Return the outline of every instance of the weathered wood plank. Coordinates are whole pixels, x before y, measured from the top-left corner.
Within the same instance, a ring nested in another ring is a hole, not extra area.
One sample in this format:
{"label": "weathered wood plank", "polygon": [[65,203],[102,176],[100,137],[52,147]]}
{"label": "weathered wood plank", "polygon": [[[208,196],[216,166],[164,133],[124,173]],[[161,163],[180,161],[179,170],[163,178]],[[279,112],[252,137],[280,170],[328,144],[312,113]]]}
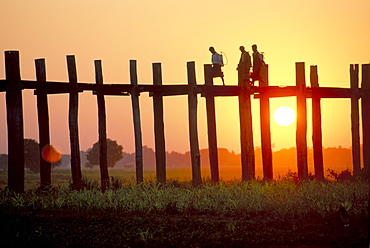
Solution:
{"label": "weathered wood plank", "polygon": [[313,93],[316,97],[323,98],[351,98],[352,93],[350,88],[341,88],[323,87],[319,87],[317,88],[313,88],[305,90],[307,91],[306,98],[311,98]]}
{"label": "weathered wood plank", "polygon": [[[101,180],[101,187],[104,192],[109,186],[108,160],[107,147],[106,121],[106,114],[105,99],[104,95],[100,90],[95,94],[97,95],[98,115],[98,122],[99,144],[99,161]],[[95,70],[95,79],[97,85],[103,85],[103,80],[102,65],[101,60],[94,60]]]}
{"label": "weathered wood plank", "polygon": [[[241,87],[239,86],[229,86],[211,85],[198,85],[198,90],[201,94],[202,97],[209,96],[238,96],[241,90]],[[252,94],[253,91],[249,89],[248,92],[248,93]]]}
{"label": "weathered wood plank", "polygon": [[0,80],[0,92],[6,92],[7,86],[7,81],[5,80]]}
{"label": "weathered wood plank", "polygon": [[23,117],[23,110],[22,89],[20,85],[21,75],[20,77],[19,51],[5,51],[5,67],[7,84],[6,87],[6,99],[7,119],[8,141],[8,187],[16,193],[20,193],[24,192],[24,140]]}
{"label": "weathered wood plank", "polygon": [[78,120],[78,103],[77,76],[76,63],[74,55],[68,55],[67,58],[68,74],[70,87],[69,102],[69,123],[70,143],[71,161],[72,183],[72,187],[75,189],[80,189],[82,180],[81,164],[80,153],[79,139]]}
{"label": "weathered wood plank", "polygon": [[136,170],[136,179],[137,183],[143,182],[143,153],[142,142],[141,123],[140,114],[139,99],[138,97],[140,94],[138,90],[137,66],[136,60],[130,60],[130,81],[132,86],[131,95],[132,106],[133,116],[135,144],[135,148]]}
{"label": "weathered wood plank", "polygon": [[198,135],[197,120],[197,86],[195,70],[195,62],[188,62],[187,65],[188,89],[188,105],[189,127],[190,149],[191,156],[192,170],[192,181],[194,186],[199,186],[202,182],[200,164],[200,156]]}
{"label": "weathered wood plank", "polygon": [[249,77],[245,78],[246,72],[242,71],[247,69],[242,66],[238,66],[238,85],[241,89],[238,98],[239,105],[240,125],[240,133],[241,153],[242,181],[253,180],[255,177],[255,159],[253,138],[252,117],[251,102]]}
{"label": "weathered wood plank", "polygon": [[42,155],[43,153],[43,149],[47,149],[50,144],[50,137],[49,118],[48,101],[47,94],[43,91],[46,80],[46,76],[45,59],[35,59],[36,75],[36,79],[39,84],[37,92],[37,103],[38,117],[39,137],[39,141],[40,173],[40,181],[41,187],[46,187],[51,184],[51,162],[44,159]]}
{"label": "weathered wood plank", "polygon": [[[157,180],[162,183],[166,183],[166,160],[165,141],[164,126],[163,103],[163,98],[161,92],[154,92],[153,97],[154,122],[155,145],[156,165]],[[153,84],[157,86],[162,86],[162,74],[161,63],[152,63],[153,75]]]}
{"label": "weathered wood plank", "polygon": [[358,90],[359,82],[359,64],[354,64],[356,65],[350,64],[350,84],[352,92],[351,103],[351,129],[352,151],[352,159],[354,174],[356,176],[358,176],[360,172],[360,163],[361,159],[360,150],[360,129],[359,98],[359,88]]}
{"label": "weathered wood plank", "polygon": [[370,64],[363,64],[362,67],[362,79],[361,88],[363,89],[364,93],[362,100],[362,118],[363,150],[363,158],[364,168],[369,174],[370,168],[370,114]]}
{"label": "weathered wood plank", "polygon": [[254,98],[257,99],[262,95],[266,97],[272,98],[277,97],[285,97],[296,96],[297,88],[296,86],[264,86],[260,85],[262,86],[252,88],[255,94],[254,93]]}
{"label": "weathered wood plank", "polygon": [[296,65],[296,75],[297,97],[297,121],[296,136],[297,158],[298,175],[300,179],[308,179],[307,151],[307,121],[306,100],[306,96],[305,91],[306,87],[305,78],[305,64],[302,62],[297,62]]}
{"label": "weathered wood plank", "polygon": [[[132,86],[129,84],[109,84],[99,85],[87,83],[78,83],[77,91],[81,92],[87,90],[96,91],[100,90],[106,95],[128,95],[131,91]],[[251,95],[254,95],[254,99],[258,99],[260,94],[265,94],[263,95],[270,98],[281,97],[287,97],[296,96],[296,86],[271,86],[265,87],[253,87],[247,92]],[[305,92],[306,98],[311,98],[314,90],[316,96],[322,98],[351,98],[351,88],[326,87],[312,88],[307,87]],[[207,95],[213,95],[214,97],[231,96],[238,96],[241,89],[239,86],[202,85],[198,85],[197,90],[201,95],[203,97]],[[140,92],[161,92],[163,96],[187,95],[187,85],[164,85],[160,86],[150,85],[140,85],[137,90]],[[69,93],[69,83],[48,81],[45,85],[45,92],[48,94]],[[25,80],[21,80],[21,89],[35,89],[38,85],[36,81]],[[4,85],[0,90],[0,91],[5,90]],[[360,88],[360,96],[362,90]],[[7,80],[0,80],[5,82]]]}
{"label": "weathered wood plank", "polygon": [[[211,177],[212,181],[217,182],[219,181],[219,171],[218,158],[217,141],[216,124],[215,107],[214,96],[209,94],[205,95],[206,101],[207,123],[208,135],[209,155],[210,159],[210,163]],[[213,86],[213,79],[210,75],[209,71],[212,65],[204,65],[204,69],[205,85],[209,86]]]}
{"label": "weathered wood plank", "polygon": [[[314,93],[316,97],[323,98],[351,98],[351,88],[337,88],[327,87],[309,88],[307,87],[305,91],[305,98],[311,98]],[[270,98],[286,97],[297,96],[297,86],[269,86],[267,87],[254,87],[254,94],[255,92],[254,98],[257,99],[260,97],[260,94],[264,94],[264,96],[268,96]]]}
{"label": "weathered wood plank", "polygon": [[[262,93],[260,96],[260,114],[261,136],[262,159],[263,165],[263,171],[264,179],[273,179],[272,155],[271,139],[270,122],[270,110],[269,97]],[[266,65],[267,72],[265,80],[259,82],[260,86],[264,87],[268,87],[268,65]]]}
{"label": "weathered wood plank", "polygon": [[[324,178],[323,155],[322,146],[322,136],[321,105],[320,101],[321,101],[320,97],[315,94],[318,91],[313,91],[312,94],[312,137],[313,145],[314,167],[315,175],[316,179],[321,180],[325,179]],[[310,81],[312,89],[315,89],[319,87],[318,77],[317,66],[310,66]]]}

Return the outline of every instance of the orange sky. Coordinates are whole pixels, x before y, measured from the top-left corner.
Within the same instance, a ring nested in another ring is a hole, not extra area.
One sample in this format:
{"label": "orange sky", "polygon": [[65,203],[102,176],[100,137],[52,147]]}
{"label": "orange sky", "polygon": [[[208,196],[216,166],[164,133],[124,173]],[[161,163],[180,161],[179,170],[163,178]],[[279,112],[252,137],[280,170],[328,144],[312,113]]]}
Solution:
{"label": "orange sky", "polygon": [[[240,54],[238,47],[243,44],[248,51],[253,43],[258,44],[259,50],[265,53],[265,61],[269,64],[271,85],[295,85],[295,62],[306,62],[306,80],[309,85],[309,65],[318,65],[320,86],[349,87],[349,63],[370,63],[370,0],[311,0],[307,1],[285,0],[253,1],[190,0],[186,1],[160,0],[155,1],[91,0],[65,0],[61,1],[33,0],[0,0],[0,28],[1,32],[0,51],[19,50],[21,58],[21,74],[23,79],[35,79],[34,58],[46,58],[47,79],[51,81],[67,81],[66,55],[72,54],[76,55],[78,78],[80,82],[94,82],[94,59],[102,59],[105,83],[129,83],[129,59],[137,59],[139,84],[152,84],[151,62],[162,62],[163,84],[186,84],[186,61],[195,61],[198,83],[203,84],[203,64],[210,62],[211,55],[207,49],[211,45],[227,54],[228,63],[224,68],[226,85],[237,85],[236,68]],[[324,100],[322,102],[323,146],[350,146],[350,100]],[[189,150],[186,96],[164,98],[166,150],[184,152]],[[106,97],[108,125],[108,136],[123,145],[125,152],[134,152],[134,147],[130,97]],[[233,97],[216,98],[218,145],[240,153],[238,107],[237,98]],[[69,153],[68,110],[68,95],[49,95],[51,142],[64,153]],[[80,95],[79,123],[80,131],[80,149],[85,150],[98,140],[96,98],[89,91]],[[33,91],[27,89],[24,93],[24,121],[25,137],[38,140],[36,101]],[[152,100],[145,92],[140,98],[143,144],[154,148]],[[282,128],[272,121],[271,126],[272,140],[275,150],[295,146],[295,124]],[[0,94],[0,153],[7,153],[7,135],[5,101],[5,92]],[[205,101],[199,98],[199,140],[201,149],[207,147]],[[260,145],[259,114],[259,100],[252,100],[255,147]],[[295,98],[271,99],[271,111],[283,105],[295,107]],[[308,145],[311,146],[310,103],[308,99]],[[5,78],[4,59],[0,59],[0,79]],[[222,84],[217,78],[215,84]]]}

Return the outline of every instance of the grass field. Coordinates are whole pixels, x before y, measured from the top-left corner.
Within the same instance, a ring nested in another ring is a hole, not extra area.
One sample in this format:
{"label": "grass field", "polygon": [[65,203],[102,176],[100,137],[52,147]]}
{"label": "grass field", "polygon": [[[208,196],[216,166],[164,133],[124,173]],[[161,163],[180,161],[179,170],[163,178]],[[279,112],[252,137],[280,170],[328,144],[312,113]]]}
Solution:
{"label": "grass field", "polygon": [[[70,168],[54,168],[52,171],[52,181],[53,185],[68,186],[72,177]],[[191,181],[192,178],[191,173],[191,167],[187,168],[167,168],[166,172],[168,180],[187,181]],[[219,170],[220,174],[220,179],[224,181],[228,181],[241,180],[241,166],[220,166]],[[135,168],[109,168],[109,175],[113,177],[119,178],[125,181],[135,182],[136,180]],[[25,171],[25,190],[38,188],[40,181],[40,177],[39,173],[33,173],[27,169]],[[99,168],[88,169],[84,168],[82,171],[83,176],[90,180],[100,180],[100,172]],[[155,168],[144,169],[144,179],[147,181],[154,181],[156,177]],[[7,185],[7,170],[0,170],[0,190],[5,188]],[[201,172],[203,179],[207,181],[210,177],[210,171],[209,167],[202,167]],[[289,171],[276,171],[274,173],[283,176]],[[262,177],[262,173],[257,170],[256,173],[257,178]]]}
{"label": "grass field", "polygon": [[[70,184],[72,177],[70,168],[56,168],[52,170],[52,184],[56,186],[58,185],[63,186],[67,186]],[[120,178],[124,181],[135,182],[136,179],[135,168],[109,168],[109,176]],[[191,170],[187,168],[182,168],[178,169],[167,169],[167,176],[169,179],[178,180],[184,181],[191,180]],[[29,170],[25,170],[25,190],[34,189],[39,187],[40,179],[40,175],[37,173],[33,173]],[[89,180],[93,180],[100,181],[100,171],[97,167],[93,169],[82,169],[83,176]],[[8,175],[6,170],[0,170],[0,189],[4,189],[7,185],[7,179]],[[144,176],[146,180],[155,180],[155,169],[153,168],[151,169],[146,169],[144,172]]]}
{"label": "grass field", "polygon": [[[52,170],[52,181],[53,185],[68,186],[72,177],[71,174],[71,170],[68,168],[56,168]],[[191,168],[167,168],[167,180],[187,181],[191,181]],[[135,182],[136,180],[135,168],[109,168],[109,174],[110,176],[122,179],[124,181]],[[236,179],[240,180],[241,176],[241,170],[239,166],[225,168],[221,167],[220,169],[220,173],[222,177],[221,180],[232,180]],[[27,169],[25,172],[25,190],[38,188],[40,181],[40,177],[38,173],[33,173]],[[100,171],[97,167],[92,169],[82,169],[83,176],[90,180],[100,180]],[[156,177],[155,168],[144,169],[144,179],[147,181],[154,181]],[[7,170],[0,170],[0,189],[4,189],[7,185]],[[202,168],[202,175],[205,180],[210,177],[210,172],[209,168]]]}
{"label": "grass field", "polygon": [[[85,188],[77,192],[68,187],[71,176],[69,169],[53,169],[53,186],[47,190],[38,189],[38,175],[26,172],[26,186],[28,190],[22,194],[17,194],[7,191],[0,191],[0,218],[2,222],[0,233],[0,247],[200,247],[369,247],[369,182],[361,180],[354,180],[339,182],[330,181],[322,182],[312,181],[300,182],[292,181],[287,177],[274,181],[256,181],[242,182],[233,176],[215,184],[206,179],[204,186],[192,187],[190,181],[191,169],[169,169],[167,174],[168,182],[165,186],[155,182],[155,169],[145,171],[145,183],[135,184],[135,171],[131,168],[111,169],[110,174],[120,185],[102,192],[99,187],[99,169],[83,170]],[[1,187],[5,188],[7,176],[5,172],[0,175]],[[344,222],[342,209],[344,209],[349,222]]]}

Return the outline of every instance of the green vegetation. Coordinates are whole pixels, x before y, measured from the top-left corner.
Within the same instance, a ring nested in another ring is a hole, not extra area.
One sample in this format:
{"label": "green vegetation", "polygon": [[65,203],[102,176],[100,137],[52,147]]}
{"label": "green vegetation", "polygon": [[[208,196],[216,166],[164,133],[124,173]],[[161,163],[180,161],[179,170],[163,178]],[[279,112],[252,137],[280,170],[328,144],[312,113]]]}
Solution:
{"label": "green vegetation", "polygon": [[[28,246],[51,247],[68,246],[91,247],[248,247],[271,247],[277,245],[322,245],[330,247],[366,247],[368,241],[369,197],[369,182],[359,179],[343,180],[337,172],[330,171],[334,181],[319,182],[315,180],[300,182],[296,180],[296,173],[291,173],[274,181],[257,181],[243,182],[239,180],[223,181],[216,184],[205,178],[203,186],[193,187],[190,181],[171,179],[164,185],[154,181],[154,171],[146,171],[146,181],[140,185],[134,182],[134,171],[111,170],[110,188],[102,193],[100,187],[98,170],[84,170],[83,190],[72,190],[65,181],[70,179],[70,170],[53,170],[53,186],[47,189],[32,188],[21,194],[4,190],[0,192],[0,218],[7,227],[4,232],[0,232],[0,238],[6,246],[19,247]],[[342,207],[347,211],[350,217],[349,227],[343,225],[337,211]],[[176,171],[171,177],[181,174],[185,171]],[[29,172],[26,176],[36,176]]]}
{"label": "green vegetation", "polygon": [[166,211],[170,206],[173,211],[184,212],[210,212],[216,214],[225,214],[246,215],[250,213],[268,213],[270,217],[283,218],[295,216],[303,216],[314,213],[323,216],[337,211],[341,205],[346,208],[353,215],[367,214],[369,186],[367,182],[360,181],[346,182],[324,182],[308,181],[297,184],[288,180],[269,182],[265,181],[243,182],[221,182],[217,184],[210,184],[195,188],[191,187],[189,183],[174,181],[170,181],[166,186],[152,181],[137,185],[113,176],[111,182],[112,188],[103,193],[100,189],[98,181],[92,181],[84,179],[84,189],[80,191],[74,191],[66,187],[51,187],[49,191],[30,190],[23,194],[16,194],[5,191],[1,193],[0,207],[4,208],[41,210],[66,209],[78,211],[101,210],[111,210],[121,212],[142,212],[149,213],[155,211]]}
{"label": "green vegetation", "polygon": [[[52,169],[51,180],[53,185],[56,186],[68,187],[72,177],[70,168],[56,168]],[[112,177],[117,178],[134,183],[136,177],[135,172],[135,168],[129,167],[131,168],[109,168],[109,175]],[[167,175],[170,180],[187,181],[191,180],[191,168],[171,168],[167,170]],[[25,190],[35,189],[40,186],[40,175],[31,171],[27,169],[25,171]],[[92,181],[100,181],[100,170],[97,168],[90,169],[82,169],[82,173],[85,178]],[[7,185],[8,172],[5,168],[0,171],[0,190],[5,188]],[[155,168],[149,168],[144,170],[144,176],[146,180],[154,180],[155,176]],[[202,173],[207,177],[209,174],[209,168],[202,168]]]}

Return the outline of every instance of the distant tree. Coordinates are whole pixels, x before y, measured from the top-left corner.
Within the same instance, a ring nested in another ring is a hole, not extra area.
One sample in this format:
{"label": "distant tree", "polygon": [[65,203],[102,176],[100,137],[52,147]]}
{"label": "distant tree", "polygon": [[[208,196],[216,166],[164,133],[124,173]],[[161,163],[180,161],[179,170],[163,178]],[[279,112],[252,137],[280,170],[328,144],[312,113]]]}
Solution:
{"label": "distant tree", "polygon": [[[114,167],[117,161],[118,161],[123,158],[122,153],[123,148],[122,146],[117,144],[117,142],[110,139],[107,139],[107,149],[108,167]],[[100,164],[99,157],[99,142],[96,142],[93,146],[92,148],[87,151],[87,160],[86,167],[92,167]]]}
{"label": "distant tree", "polygon": [[39,146],[38,142],[32,139],[24,139],[24,144],[25,168],[27,168],[31,170],[33,172],[39,172],[40,170],[40,165],[39,150]]}
{"label": "distant tree", "polygon": [[[36,173],[40,171],[40,164],[39,143],[36,141],[32,139],[24,139],[24,148],[25,164],[25,168],[27,168]],[[51,163],[52,168],[61,164],[61,160]],[[52,146],[50,146],[50,150],[56,152],[55,148]]]}
{"label": "distant tree", "polygon": [[87,157],[89,153],[92,149],[93,148],[89,148],[85,153],[86,160],[85,165],[85,167],[92,169],[94,166],[95,165],[91,164],[87,158]]}
{"label": "distant tree", "polygon": [[0,169],[7,169],[8,167],[8,155],[6,154],[0,154]]}

